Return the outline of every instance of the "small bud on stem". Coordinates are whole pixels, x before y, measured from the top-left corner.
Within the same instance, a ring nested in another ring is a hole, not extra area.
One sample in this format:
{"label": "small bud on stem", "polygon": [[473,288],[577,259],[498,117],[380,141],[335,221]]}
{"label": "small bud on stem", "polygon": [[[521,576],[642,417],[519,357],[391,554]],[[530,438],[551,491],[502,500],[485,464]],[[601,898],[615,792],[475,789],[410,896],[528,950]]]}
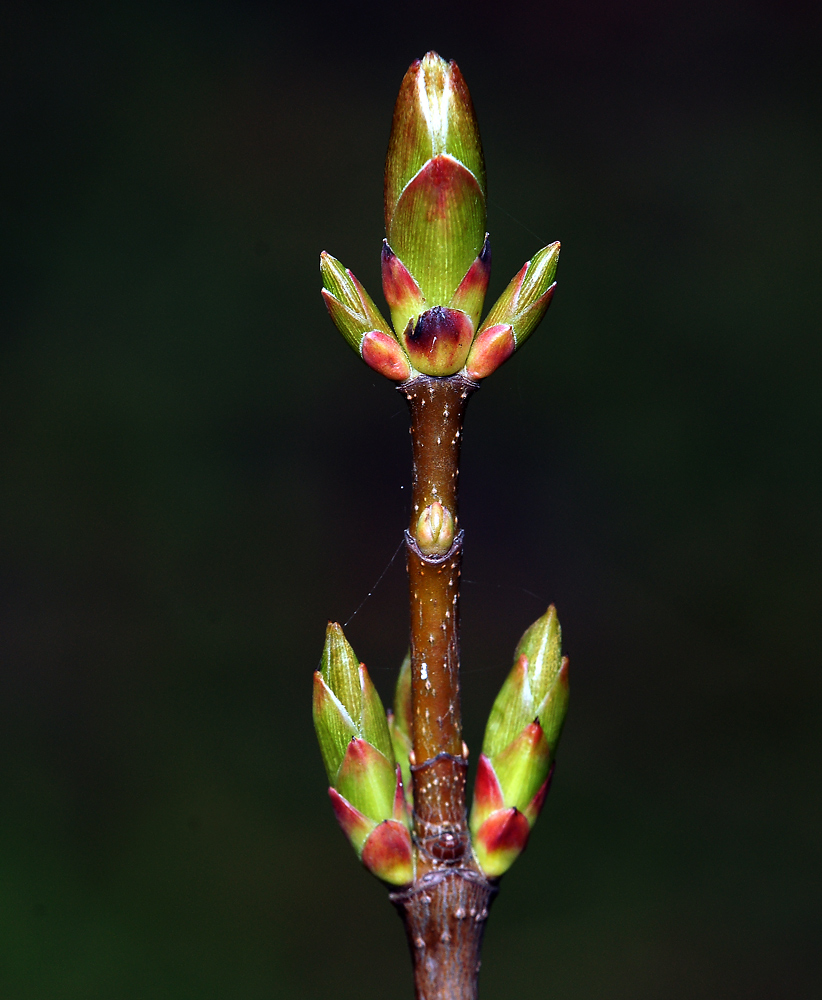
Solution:
{"label": "small bud on stem", "polygon": [[451,548],[454,538],[454,520],[449,510],[437,501],[424,509],[417,522],[415,537],[420,550],[427,556],[442,556]]}

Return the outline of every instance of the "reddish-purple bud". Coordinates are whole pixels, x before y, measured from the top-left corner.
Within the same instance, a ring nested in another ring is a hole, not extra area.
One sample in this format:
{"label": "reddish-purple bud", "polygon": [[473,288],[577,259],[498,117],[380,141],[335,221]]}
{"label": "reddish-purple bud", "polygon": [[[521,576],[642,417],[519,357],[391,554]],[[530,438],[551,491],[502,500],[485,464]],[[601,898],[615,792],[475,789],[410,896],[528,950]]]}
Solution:
{"label": "reddish-purple bud", "polygon": [[469,317],[463,312],[441,306],[437,306],[421,314],[413,326],[409,325],[400,337],[413,366],[423,374],[441,376],[453,374],[463,367],[473,338],[473,327]]}

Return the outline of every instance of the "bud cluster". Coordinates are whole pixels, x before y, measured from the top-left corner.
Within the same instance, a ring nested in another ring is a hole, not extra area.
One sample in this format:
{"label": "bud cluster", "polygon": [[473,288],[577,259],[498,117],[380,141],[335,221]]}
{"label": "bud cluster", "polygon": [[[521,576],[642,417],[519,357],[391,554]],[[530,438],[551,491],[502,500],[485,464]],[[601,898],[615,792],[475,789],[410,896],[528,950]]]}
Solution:
{"label": "bud cluster", "polygon": [[393,885],[406,885],[413,879],[413,855],[401,769],[396,762],[385,710],[364,664],[360,665],[339,624],[329,622],[320,670],[315,671],[313,709],[315,728],[330,784],[329,794],[339,823],[364,865],[378,877]]}
{"label": "bud cluster", "polygon": [[479,760],[472,809],[469,822],[475,853],[482,869],[490,878],[502,875],[526,846],[529,835],[543,805],[549,787],[554,754],[568,705],[568,659],[561,656],[561,632],[555,610],[552,605],[523,635],[515,653],[514,665],[492,707]]}
{"label": "bud cluster", "polygon": [[321,254],[322,293],[329,313],[347,341],[374,370],[397,382],[419,375],[446,376],[459,373],[481,380],[499,367],[527,337],[545,313],[553,294],[559,242],[543,249],[523,267],[500,298],[481,327],[479,323],[490,276],[491,252],[486,226],[486,176],[479,131],[468,89],[457,65],[432,52],[412,64],[403,80],[396,104],[385,170],[384,200],[386,233],[381,258],[383,291],[390,310],[393,330],[355,277],[330,255]]}

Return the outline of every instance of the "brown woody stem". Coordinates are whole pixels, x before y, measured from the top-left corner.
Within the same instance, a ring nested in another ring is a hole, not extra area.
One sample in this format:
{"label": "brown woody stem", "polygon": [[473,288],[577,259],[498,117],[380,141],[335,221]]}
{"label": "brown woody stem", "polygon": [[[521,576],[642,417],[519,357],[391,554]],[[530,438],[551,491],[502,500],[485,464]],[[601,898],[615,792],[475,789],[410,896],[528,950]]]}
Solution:
{"label": "brown woody stem", "polygon": [[[477,383],[457,375],[444,378],[420,376],[400,387],[410,404],[413,459],[412,517],[406,539],[410,591],[411,633],[414,822],[418,872],[412,887],[391,896],[403,915],[414,963],[417,1000],[475,1000],[480,947],[489,905],[496,889],[485,879],[473,858],[467,824],[465,794],[467,763],[461,731],[459,676],[459,587],[462,538],[458,516],[458,470],[465,406]],[[453,519],[453,540],[442,554],[424,554],[417,541],[419,518],[434,503],[441,504]]]}

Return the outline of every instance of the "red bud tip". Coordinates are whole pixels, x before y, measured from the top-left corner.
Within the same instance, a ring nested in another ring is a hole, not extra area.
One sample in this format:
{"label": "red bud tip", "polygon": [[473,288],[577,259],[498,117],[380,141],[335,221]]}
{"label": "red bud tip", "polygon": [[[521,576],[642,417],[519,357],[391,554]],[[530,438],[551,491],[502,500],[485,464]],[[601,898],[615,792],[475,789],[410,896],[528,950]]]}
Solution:
{"label": "red bud tip", "polygon": [[366,868],[379,878],[393,885],[406,885],[413,880],[413,853],[410,835],[404,825],[394,820],[386,820],[378,825],[369,836],[363,848],[361,859]]}
{"label": "red bud tip", "polygon": [[420,315],[413,327],[409,324],[402,337],[411,362],[423,374],[438,376],[454,374],[464,365],[473,337],[473,326],[468,316],[460,311],[440,306],[436,306]]}
{"label": "red bud tip", "polygon": [[499,877],[506,871],[526,846],[530,832],[530,827],[525,816],[515,808],[496,812],[481,826],[474,838],[475,847],[481,867],[489,877]]}
{"label": "red bud tip", "polygon": [[380,374],[394,381],[406,381],[410,376],[411,370],[406,356],[397,342],[387,335],[379,331],[372,331],[365,334],[361,344],[361,354],[364,361],[374,370]]}
{"label": "red bud tip", "polygon": [[482,379],[491,374],[505,362],[513,353],[515,349],[515,341],[512,328],[509,324],[497,324],[486,329],[479,334],[473,344],[469,356],[466,367],[467,374],[474,379]]}

